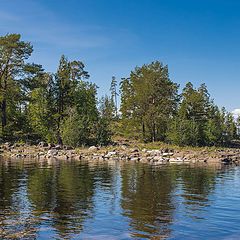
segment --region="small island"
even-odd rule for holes
[[[169,239],[184,240],[239,239],[240,199],[240,129],[238,36],[240,4],[236,1],[189,1],[105,0],[78,1],[25,0],[21,1],[2,1],[0,12],[0,240],[50,240],[54,239],[113,240]]]
[[[22,41],[20,34],[10,34],[0,37],[1,54],[0,61],[0,90],[1,119],[0,138],[2,142],[38,144],[42,141],[49,144],[65,145],[74,148],[90,146],[102,147],[113,143],[112,138],[121,138],[138,141],[144,143],[159,142],[181,146],[200,147],[231,147],[238,146],[239,134],[238,136],[239,121],[232,114],[227,112],[224,108],[220,109],[211,98],[205,84],[201,84],[197,89],[189,81],[180,93],[178,84],[170,80],[168,66],[158,61],[135,68],[130,72],[129,77],[122,78],[119,84],[114,76],[109,86],[111,94],[98,98],[97,92],[98,86],[88,80],[90,76],[83,62],[79,60],[70,61],[63,55],[60,60],[58,68],[56,73],[46,72],[40,64],[26,62],[33,52],[33,47],[30,42]],[[120,103],[117,102],[120,94]]]
[[[130,72],[128,77],[121,78],[120,82],[114,77],[109,85],[110,94],[99,98],[97,94],[98,87],[93,83],[89,81],[90,75],[82,61],[78,60],[68,60],[63,54],[56,73],[46,72],[40,64],[27,62],[33,51],[33,47],[30,42],[22,41],[20,34],[8,34],[0,38],[1,53],[0,64],[0,114],[1,118],[0,139],[2,144],[1,151],[3,156],[13,158],[35,158],[43,160],[53,157],[57,159],[78,159],[87,158],[101,160],[113,159],[117,160],[136,161],[154,164],[173,163],[192,163],[199,162],[212,163],[237,164],[239,160],[239,137],[238,133],[239,125],[239,120],[223,108],[221,109],[215,104],[209,93],[205,83],[196,88],[189,81],[180,93],[180,86],[169,78],[168,66],[158,61],[135,68]]]

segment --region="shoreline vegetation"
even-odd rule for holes
[[[1,154],[8,158],[27,158],[31,157],[39,159],[75,159],[90,158],[100,160],[119,160],[147,162],[153,164],[161,164],[171,162],[181,163],[196,162],[238,163],[240,156],[238,148],[239,135],[238,131],[240,124],[239,119],[234,119],[233,115],[223,108],[221,109],[216,105],[211,97],[205,84],[201,84],[197,89],[191,82],[187,82],[181,93],[179,84],[172,82],[169,76],[168,66],[158,61],[143,65],[132,70],[128,77],[121,78],[120,82],[113,76],[110,85],[110,94],[98,99],[96,84],[89,81],[90,75],[86,70],[83,62],[78,60],[70,61],[62,54],[56,73],[46,72],[41,65],[27,62],[33,51],[31,43],[21,40],[21,34],[8,34],[0,38],[0,117],[1,121],[0,134]]]

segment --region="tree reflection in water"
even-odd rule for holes
[[[130,225],[132,228],[132,236],[137,237],[143,237],[158,236],[165,237],[170,235],[171,231],[169,226],[173,220],[173,214],[175,207],[172,198],[172,192],[175,186],[175,176],[173,171],[159,171],[149,166],[137,165],[130,165],[128,169],[125,168],[122,172],[122,207],[124,210],[124,214],[130,218]]]
[[[176,165],[156,167],[140,165],[130,165],[129,167],[122,170],[122,208],[124,209],[124,213],[129,219],[132,233],[132,237],[141,238],[157,237],[157,239],[166,238],[171,235],[171,224],[175,221],[174,216],[181,203],[187,206],[196,204],[195,209],[199,209],[199,206],[207,206],[208,202],[208,196],[214,189],[216,174],[217,173],[214,168],[183,166]],[[182,200],[177,196],[179,189],[180,189]],[[194,210],[188,214],[195,216]]]
[[[83,228],[83,223],[85,219],[91,217],[92,211],[94,207],[92,199],[94,194],[94,176],[87,165],[82,165],[79,168],[79,163],[73,162],[68,164],[59,162],[61,163],[56,163],[50,168],[43,168],[34,170],[29,176],[28,190],[29,192],[29,198],[38,214],[48,213],[47,217],[51,222],[51,227],[58,233],[60,237],[69,237],[73,234],[79,234]]]
[[[98,234],[118,239],[119,236],[128,236],[125,238],[144,238],[163,239],[173,236],[177,221],[181,221],[184,217],[193,219],[200,216],[200,211],[211,204],[210,197],[216,186],[216,178],[222,172],[218,169],[206,167],[179,166],[175,165],[156,167],[142,164],[98,162],[57,161],[39,162],[35,161],[25,162],[19,160],[15,161],[5,161],[0,161],[0,239],[8,239],[34,239],[38,238],[45,239],[65,239],[78,238],[83,236],[97,238]]]

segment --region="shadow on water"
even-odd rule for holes
[[[195,222],[207,226],[208,214],[214,206],[214,194],[219,188],[219,181],[222,187],[234,174],[235,170],[218,167],[194,166],[187,165],[183,166],[173,165],[156,167],[142,164],[95,162],[59,161],[40,162],[34,161],[25,162],[18,160],[14,161],[0,160],[0,239],[7,239],[128,239],[162,239],[189,236],[197,231],[194,226]],[[188,231],[189,235],[183,235]]]

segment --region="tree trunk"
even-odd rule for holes
[[[2,127],[2,131],[4,134],[4,130],[7,124],[7,103],[6,98],[7,84],[7,80],[5,77],[4,79],[2,88],[3,92],[3,99],[1,105],[1,112],[2,116],[1,117]]]
[[[153,126],[153,133],[152,142],[155,142],[156,140],[156,125],[154,121]]]
[[[60,117],[59,117],[57,125],[57,142],[59,145],[63,145],[63,143],[60,131]]]
[[[63,145],[63,143],[60,132],[58,132],[57,140],[59,145]]]
[[[117,110],[118,112],[117,105],[117,97],[116,88],[115,91],[115,117],[117,118],[118,114]]]
[[[143,121],[142,123],[142,129],[143,139],[145,142],[145,125]]]
[[[1,108],[2,116],[2,120],[1,118],[2,122],[2,132],[4,132],[5,126],[6,128],[7,120],[7,115],[6,111],[7,105],[5,97],[2,101]]]

